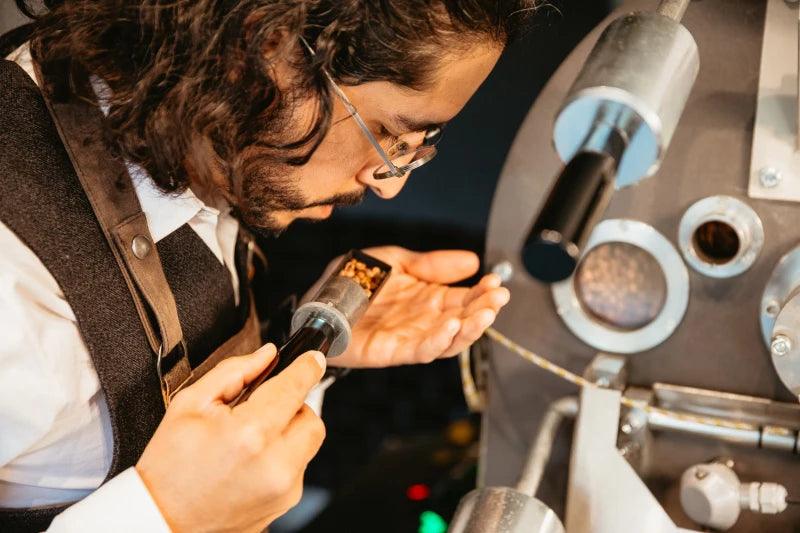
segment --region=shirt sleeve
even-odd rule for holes
[[[160,512],[156,504],[135,469],[131,467],[110,480],[84,499],[70,507],[56,517],[48,529],[48,533],[106,533],[112,531],[116,533],[170,533],[170,529]]]

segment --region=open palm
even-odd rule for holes
[[[500,281],[496,275],[485,276],[474,287],[451,287],[447,285],[469,277],[477,271],[479,264],[476,254],[463,251],[441,251],[426,253],[418,253],[397,247],[382,247],[364,250],[369,254],[391,265],[394,269],[385,286],[354,329],[351,344],[345,353],[328,361],[331,365],[351,367],[377,367],[424,362],[455,355],[475,342],[494,321],[498,312],[508,301],[510,296],[507,289],[500,287]]]

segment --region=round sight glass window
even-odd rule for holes
[[[667,286],[665,276],[658,262],[650,253],[636,246],[620,242],[608,242],[591,249],[581,261],[574,276],[573,281],[577,297],[587,314],[606,325],[617,329],[629,331],[639,329],[647,325],[657,318],[664,306],[667,295]]]

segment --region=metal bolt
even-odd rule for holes
[[[759,171],[759,182],[763,188],[775,188],[781,182],[782,178],[780,171],[773,167],[762,167]]]
[[[698,468],[695,471],[695,475],[696,479],[701,480],[707,477],[709,473],[706,470]]]
[[[620,429],[624,434],[628,435],[637,432],[645,427],[647,422],[645,413],[637,409],[636,410],[632,410],[627,413],[622,422]]]
[[[507,283],[512,278],[514,271],[512,264],[507,260],[496,264],[492,267],[491,272],[499,277],[503,283]]]
[[[774,337],[771,342],[771,352],[773,356],[780,357],[784,356],[789,353],[792,349],[792,341],[787,336],[779,334]]]
[[[141,260],[145,258],[150,252],[152,247],[152,244],[149,238],[143,235],[138,235],[133,238],[131,246],[134,256]]]

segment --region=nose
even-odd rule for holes
[[[388,200],[397,196],[407,182],[410,172],[403,176],[377,180],[374,176],[374,172],[378,167],[378,165],[367,165],[360,170],[356,176],[356,180],[365,186],[370,188],[379,198]]]

